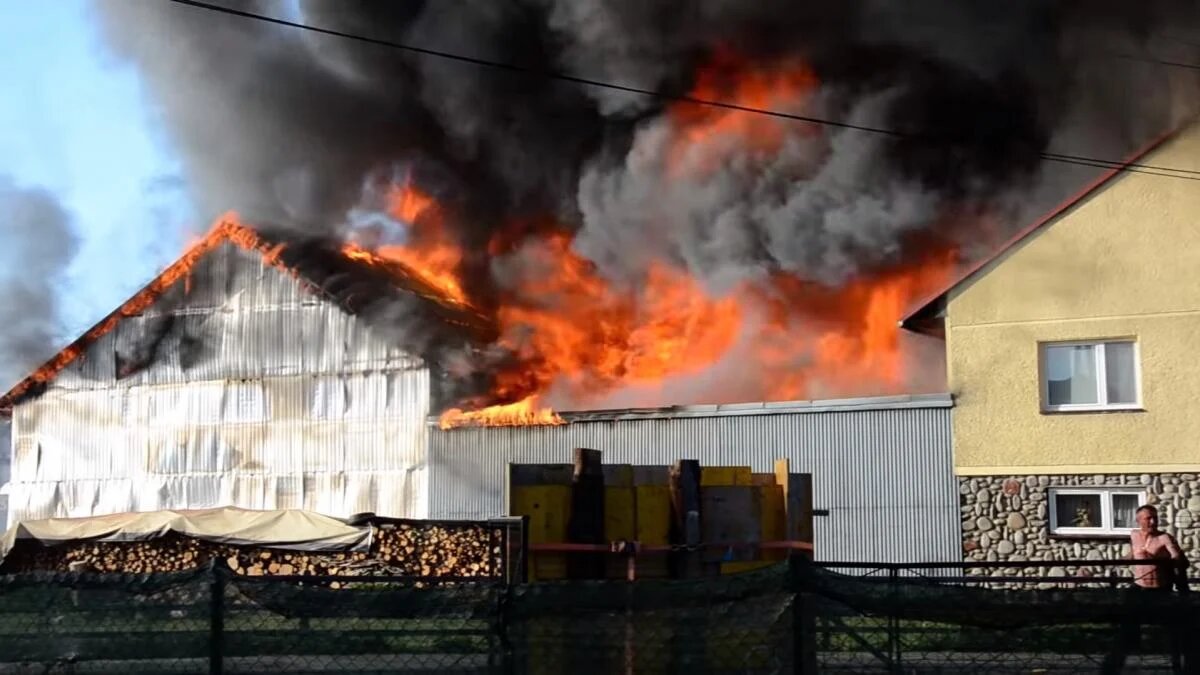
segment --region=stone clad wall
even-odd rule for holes
[[[964,561],[1034,561],[1122,559],[1131,556],[1127,538],[1106,539],[1102,538],[1054,537],[1049,534],[1049,487],[1128,487],[1146,491],[1148,502],[1159,507],[1161,527],[1176,537],[1191,562],[1191,575],[1200,579],[1200,481],[1197,474],[1152,474],[1001,476],[959,477],[959,485],[962,520]],[[1056,568],[1049,571],[1051,575],[1089,573],[1108,575],[1113,568],[1073,569]],[[1015,574],[1016,570],[988,570],[995,574]]]

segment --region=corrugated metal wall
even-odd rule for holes
[[[11,423],[5,419],[0,419],[0,528],[7,528],[8,506],[8,498],[6,486],[10,477],[11,467]]]
[[[13,520],[225,505],[253,508],[307,508],[338,517],[366,510],[389,516],[420,517],[427,515],[426,420],[430,412],[430,374],[421,361],[400,351],[333,304],[304,291],[294,279],[252,254],[227,244],[199,262],[186,282],[179,284],[141,316],[125,319],[61,374],[43,395],[15,406],[12,478],[9,487],[9,510]]]
[[[601,418],[552,427],[432,430],[430,444],[430,508],[432,517],[475,519],[504,513],[504,486],[507,463],[569,463],[574,446],[603,450],[605,462],[664,466],[680,459],[699,459],[702,465],[748,465],[758,472],[770,471],[775,458],[788,457],[793,471],[814,474],[814,507],[830,510],[829,516],[815,518],[815,542],[818,559],[844,561],[943,561],[961,558],[958,493],[952,469],[949,396],[922,396],[820,403],[772,410],[772,414],[742,414],[735,410],[681,417],[666,414],[645,419]]]

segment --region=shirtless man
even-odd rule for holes
[[[1156,507],[1149,505],[1144,505],[1138,508],[1135,518],[1140,528],[1130,533],[1132,555],[1134,559],[1173,559],[1177,565],[1134,565],[1135,582],[1140,588],[1150,589],[1171,590],[1174,584],[1174,567],[1184,561],[1183,553],[1172,535],[1158,529],[1158,513]]]

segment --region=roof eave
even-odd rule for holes
[[[1118,165],[1111,167],[1076,193],[1015,234],[993,253],[967,268],[946,286],[932,295],[924,299],[908,314],[901,319],[899,324],[902,328],[922,333],[934,314],[944,316],[945,305],[949,294],[978,275],[983,270],[1029,237],[1102,188],[1118,175],[1178,134],[1183,129],[1191,125],[1196,120],[1190,120],[1178,127],[1158,136],[1131,154]]]

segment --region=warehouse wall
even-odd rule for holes
[[[10,478],[11,470],[12,445],[11,438],[11,426],[8,420],[0,418],[0,529],[7,529],[8,506],[7,485]]]
[[[430,431],[430,509],[432,517],[471,519],[504,515],[506,468],[509,463],[568,463],[575,446],[603,450],[605,464],[668,465],[680,459],[697,459],[705,466],[750,465],[755,471],[770,472],[775,458],[788,457],[793,471],[814,474],[814,508],[830,510],[829,516],[815,518],[815,545],[818,559],[846,561],[942,561],[962,558],[958,491],[952,469],[949,396],[937,395],[786,404],[692,407],[660,411],[605,413],[573,417],[570,424],[554,427],[483,428]]]
[[[77,517],[129,511],[233,505],[251,508],[305,508],[340,517],[367,510],[388,516],[421,517],[427,514],[424,422],[430,412],[430,375],[420,360],[406,354],[333,303],[304,290],[295,279],[252,254],[227,244],[201,260],[190,274],[141,315],[125,319],[60,374],[44,394],[15,406],[13,467],[8,504],[14,518]]]

